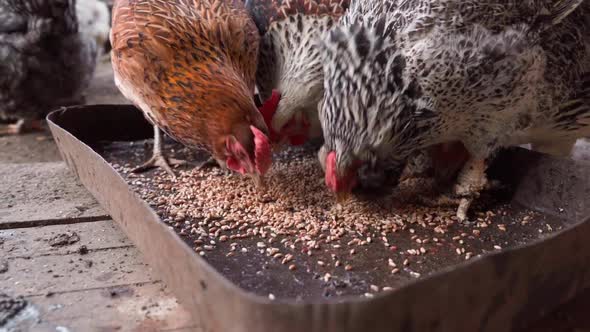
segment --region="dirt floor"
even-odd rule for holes
[[[0,202],[0,285],[0,331],[201,331],[198,322],[193,322],[187,313],[145,263],[141,255],[67,169],[48,133],[34,133],[19,137],[0,137],[0,196],[9,198]],[[590,290],[531,326],[523,332],[577,332],[590,331]],[[87,94],[87,103],[113,104],[126,102],[114,86],[109,61],[101,61],[93,84]],[[579,141],[574,154],[575,159],[590,162],[590,143]]]

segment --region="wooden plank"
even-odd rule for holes
[[[190,315],[165,288],[161,282],[140,285],[133,285],[56,294],[50,297],[42,296],[27,297],[28,305],[26,317],[14,319],[8,324],[23,330],[40,331],[56,331],[58,327],[62,330],[75,331],[201,331],[200,327],[192,322]]]
[[[0,229],[23,227],[30,227],[48,224],[60,224],[104,219],[108,218],[106,212],[100,207],[96,201],[76,179],[63,162],[53,162],[49,163],[15,164],[0,164],[0,197],[4,198],[0,202]]]
[[[55,293],[132,284],[155,281],[151,269],[143,262],[140,254],[136,248],[132,247],[102,250],[91,252],[85,255],[76,254],[41,256],[28,259],[22,258],[8,259],[8,271],[0,275],[0,289],[9,290],[14,294],[23,296],[42,295],[50,293]]]
[[[111,219],[102,221],[80,223],[73,225],[61,225],[26,228],[0,230],[0,250],[3,254],[3,258],[32,257],[47,255],[64,255],[78,252],[83,245],[90,251],[101,250],[109,248],[117,248],[128,247],[132,245],[130,241]],[[74,232],[79,236],[79,241],[70,245],[54,246],[50,244],[52,239],[61,234],[65,234],[69,232]]]
[[[8,271],[0,274],[0,291],[13,296],[24,296],[30,302],[25,314],[12,319],[9,325],[16,331],[142,331],[200,331],[197,325],[191,321],[190,316],[176,301],[161,282],[154,278],[137,250],[130,246],[125,236],[111,220],[95,222],[16,229],[0,231],[0,251],[8,253]],[[79,242],[61,247],[50,247],[48,239],[65,232],[76,232],[79,236]],[[78,249],[82,245],[86,245],[88,253],[81,255]]]
[[[158,282],[144,285],[132,286],[125,286],[60,294],[50,297],[37,297],[29,298],[30,302],[39,309],[40,315],[43,321],[50,322],[56,326],[63,326],[72,331],[103,330],[107,327],[122,331],[152,331],[171,330],[195,326],[192,321],[188,312],[178,304],[174,296],[169,293],[163,284]]]
[[[56,145],[53,140],[48,130],[43,132],[31,133],[20,135],[0,136],[0,163],[21,163],[44,162],[57,162],[62,160]]]

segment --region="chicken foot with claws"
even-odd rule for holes
[[[427,206],[458,206],[456,214],[457,218],[463,223],[467,223],[467,213],[472,203],[480,194],[484,190],[492,190],[504,187],[498,180],[488,180],[485,172],[487,168],[486,161],[482,159],[476,160],[471,158],[462,169],[450,194],[442,194],[435,198],[429,198],[423,196],[419,197],[419,202]]]
[[[162,134],[159,128],[154,125],[154,141],[153,152],[152,156],[148,161],[132,170],[133,173],[140,173],[155,168],[162,168],[173,177],[176,177],[176,175],[172,169],[171,165],[174,166],[186,164],[186,161],[170,158],[165,157],[162,147]]]
[[[488,184],[486,173],[487,166],[485,160],[486,159],[471,159],[468,160],[458,177],[453,189],[454,195],[460,197],[459,206],[456,213],[459,220],[463,222],[467,220],[467,212],[473,201],[475,199],[479,196],[481,191],[485,189]]]

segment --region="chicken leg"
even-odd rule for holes
[[[486,163],[484,159],[469,159],[459,174],[455,185],[451,194],[443,194],[435,198],[429,198],[421,195],[418,200],[422,204],[429,206],[454,206],[458,205],[456,216],[462,223],[467,223],[467,213],[474,199],[478,197],[483,190],[496,189],[502,187],[501,183],[497,181],[488,181],[485,173],[487,168]]]
[[[148,161],[132,170],[133,173],[139,173],[144,172],[150,169],[159,167],[163,169],[173,177],[177,177],[171,167],[171,165],[173,166],[186,164],[186,161],[169,158],[165,158],[162,148],[162,134],[159,128],[154,125],[154,138],[153,155]]]
[[[486,172],[487,167],[485,159],[478,159],[470,158],[464,166],[459,175],[456,183],[453,189],[454,194],[460,197],[459,206],[457,210],[457,218],[463,222],[467,219],[467,212],[471,204],[475,198],[479,197],[481,191],[487,187],[488,183]]]

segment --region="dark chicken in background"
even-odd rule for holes
[[[85,13],[105,5],[96,0],[83,0],[77,4],[75,0],[2,0],[0,4],[0,121],[10,123],[8,126],[0,127],[0,134],[19,134],[27,130],[41,127],[40,121],[46,114],[60,106],[82,103],[84,90],[88,87],[94,73],[98,52],[97,42],[101,35],[108,35],[108,16],[105,29],[104,18],[95,19],[87,19]],[[78,18],[84,20],[81,25]]]

